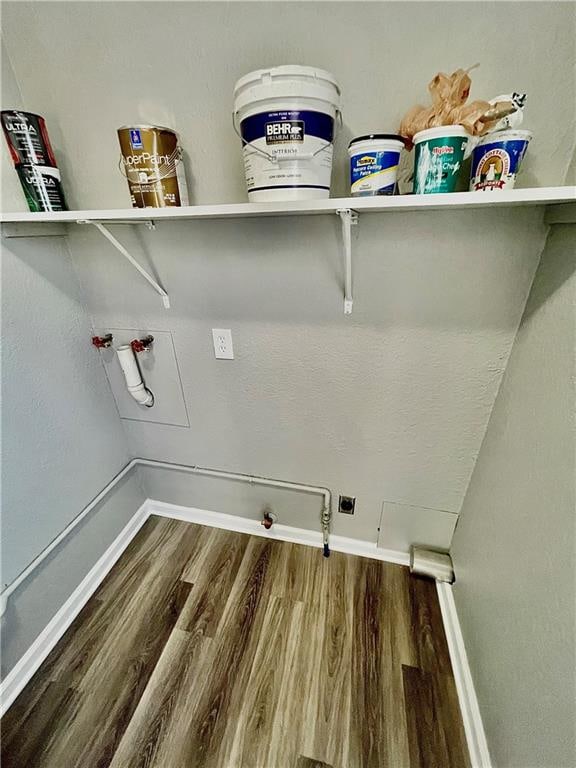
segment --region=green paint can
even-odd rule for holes
[[[413,137],[415,148],[414,193],[419,194],[450,193],[455,191],[463,160],[468,137],[466,130],[461,125],[452,125],[427,129],[419,132]]]

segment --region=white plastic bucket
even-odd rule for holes
[[[305,66],[288,65],[248,73],[236,83],[234,91],[234,122],[242,139],[246,180],[249,201],[256,202],[329,198],[335,122],[340,110],[340,88],[330,72]]]
[[[352,140],[349,146],[351,191],[353,197],[366,196],[391,195],[395,193],[400,154],[405,145],[401,137],[394,134],[369,134]]]
[[[490,192],[505,189],[514,189],[516,177],[532,136],[531,131],[510,129],[492,133],[485,136],[480,140],[474,149],[472,157],[470,190]]]

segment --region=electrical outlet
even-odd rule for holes
[[[356,499],[355,497],[347,496],[340,495],[339,500],[339,512],[344,514],[353,515],[355,510],[355,503]]]
[[[232,337],[230,329],[212,329],[213,340],[215,356],[218,359],[234,359],[234,355]]]

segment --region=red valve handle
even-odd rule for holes
[[[130,342],[130,345],[134,353],[140,353],[149,349],[152,344],[154,339],[151,335],[149,335],[142,339],[135,339]]]
[[[102,337],[98,336],[92,336],[92,344],[97,348],[106,348],[111,346],[113,338],[112,334],[108,334]]]

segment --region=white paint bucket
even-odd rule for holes
[[[249,201],[256,202],[329,198],[335,121],[340,112],[340,89],[334,77],[324,70],[296,65],[288,65],[248,73],[236,83],[234,91],[234,123],[242,139],[246,180]]]
[[[401,136],[394,134],[370,134],[353,139],[349,144],[351,192],[352,197],[367,196],[390,195],[395,194],[398,167],[400,155],[405,143]]]
[[[520,166],[532,136],[531,131],[510,129],[486,135],[478,143],[473,151],[471,171],[470,191],[496,191],[504,189],[513,189]]]

